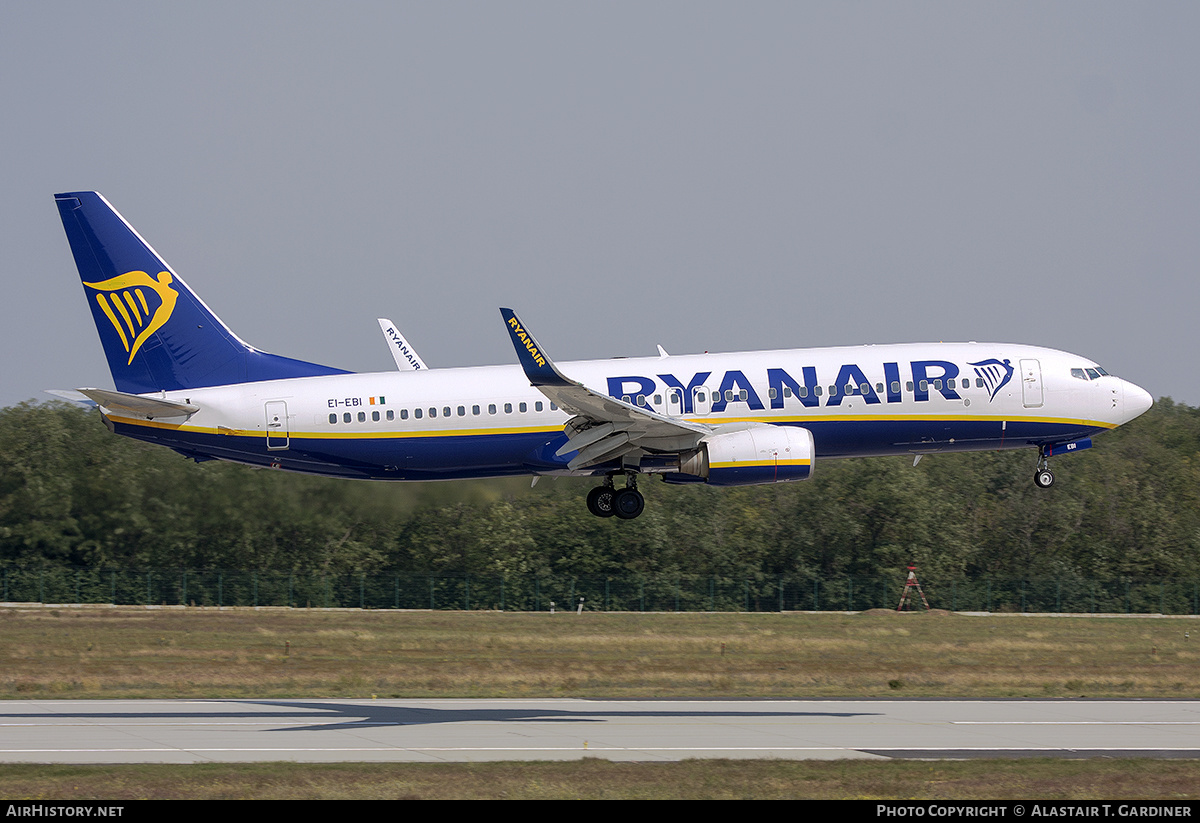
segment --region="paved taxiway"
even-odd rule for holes
[[[311,700],[99,701],[6,701],[0,704],[0,762],[85,763],[152,762],[177,763],[287,760],[301,762],[377,761],[410,762],[600,758],[643,761],[694,758],[838,758],[1080,756],[1200,757],[1200,701],[1013,700],[1009,701],[873,700],[730,700],[722,701],[598,700]]]

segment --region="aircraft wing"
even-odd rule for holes
[[[510,308],[500,308],[520,362],[530,383],[561,408],[575,415],[563,428],[569,439],[556,453],[561,456],[573,451],[579,452],[567,465],[572,470],[606,462],[638,449],[656,453],[674,453],[694,449],[703,437],[712,432],[712,427],[657,413],[649,408],[632,404],[593,390],[563,375]]]

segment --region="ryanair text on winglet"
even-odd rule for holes
[[[511,326],[515,335],[524,343],[525,347],[533,359],[539,367],[544,367],[546,363],[545,359],[540,353],[532,340],[520,325],[515,316],[508,320],[509,325]]]

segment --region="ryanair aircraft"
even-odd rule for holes
[[[117,389],[79,389],[99,406],[107,426],[116,433],[168,447],[198,461],[216,459],[340,477],[381,480],[425,480],[534,475],[594,476],[604,479],[586,496],[589,510],[601,517],[636,518],[645,505],[636,483],[654,473],[667,482],[737,486],[795,481],[811,477],[816,459],[881,455],[914,455],[1017,448],[1036,450],[1036,485],[1051,486],[1050,457],[1090,448],[1090,436],[1132,420],[1152,406],[1150,394],[1082,357],[1045,348],[1008,344],[913,344],[670,356],[660,347],[658,357],[554,363],[512,309],[500,309],[521,366],[429,369],[388,320],[379,321],[399,366],[393,373],[355,373],[258,351],[235,335],[97,192],[72,192],[55,197]]]

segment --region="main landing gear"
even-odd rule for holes
[[[626,472],[626,486],[619,490],[614,487],[614,473],[607,475],[603,485],[591,490],[587,496],[587,505],[590,512],[599,517],[607,517],[616,516],[621,519],[633,519],[639,516],[644,509],[644,498],[637,489],[635,472]]]
[[[1049,455],[1049,447],[1044,447],[1039,453],[1039,458],[1034,477],[1035,485],[1041,488],[1049,488],[1054,482],[1054,474],[1050,471],[1048,463]]]

